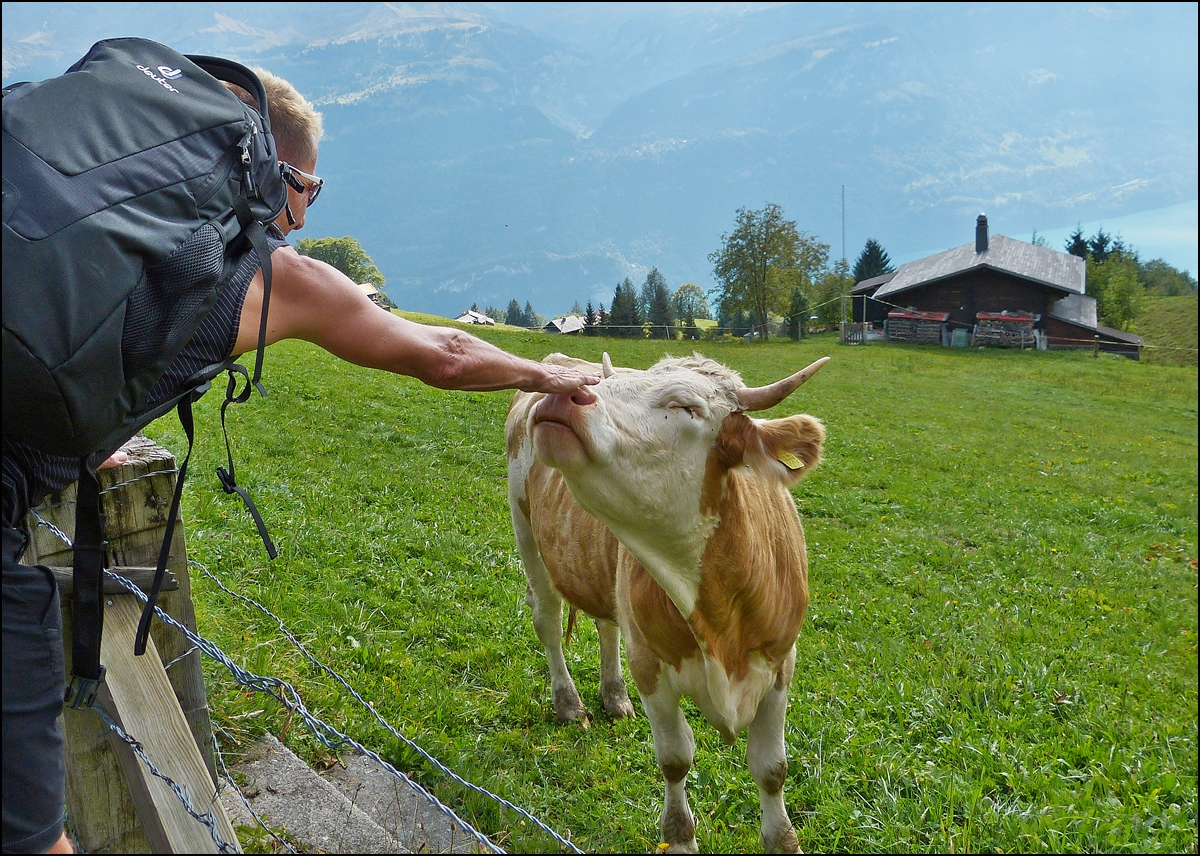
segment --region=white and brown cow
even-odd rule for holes
[[[784,740],[787,694],[795,662],[795,642],[808,604],[807,563],[803,530],[788,488],[818,462],[825,433],[820,421],[805,414],[770,420],[751,419],[745,413],[772,408],[823,366],[826,358],[769,387],[747,389],[736,372],[705,358],[664,359],[646,371],[614,370],[606,355],[600,384],[561,395],[516,394],[506,424],[510,500],[516,536],[528,579],[527,600],[549,661],[555,710],[560,721],[587,717],[562,655],[562,600],[596,618],[601,644],[601,698],[612,716],[633,715],[619,667],[620,634],[625,635],[629,665],[652,728],[656,757],[667,783],[661,835],[672,851],[694,852],[697,846],[684,783],[694,755],[694,738],[679,703],[688,695],[729,744],[748,728],[747,757],[761,799],[763,847],[769,852],[796,852],[799,844],[782,799],[788,768]],[[578,363],[560,354],[546,360]]]

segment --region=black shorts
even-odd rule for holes
[[[61,717],[65,684],[61,614],[58,588],[49,570],[18,564],[27,540],[11,507],[4,508],[2,589],[3,597],[3,808],[3,853],[45,853],[62,835],[65,804],[65,762]]]

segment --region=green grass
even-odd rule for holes
[[[772,415],[811,412],[827,425],[826,461],[793,491],[807,532],[812,595],[789,706],[787,803],[805,851],[1197,852],[1197,371],[1075,353],[962,350],[885,345],[844,347],[821,335],[800,344],[699,344],[702,352],[740,370],[749,384],[767,383],[828,353],[834,361]],[[188,551],[239,591],[273,608],[319,657],[343,673],[393,724],[465,777],[523,806],[589,851],[649,852],[657,844],[662,788],[645,715],[615,724],[600,712],[595,629],[584,621],[566,656],[594,719],[588,731],[554,724],[544,656],[523,601],[525,585],[508,518],[502,432],[509,393],[447,393],[336,361],[302,342],[272,347],[264,375],[271,397],[230,410],[239,480],[251,490],[282,552],[270,563],[239,500],[221,493],[212,472],[223,460],[216,393],[197,405],[198,438],[185,505]],[[553,842],[495,805],[462,791],[400,747],[332,682],[304,663],[269,622],[192,572],[200,629],[249,668],[294,682],[311,710],[403,766],[500,844],[516,852],[554,851]],[[703,851],[757,851],[758,807],[742,741],[729,748],[690,706],[698,748],[688,787]],[[555,348],[595,360],[607,348],[616,363],[646,368],[665,352],[689,353],[684,343],[566,338],[474,327],[474,332],[518,354],[539,358]],[[229,750],[266,729],[279,734],[288,717],[273,700],[238,689],[220,668],[206,664],[212,708]],[[180,455],[184,446],[176,421],[164,418],[148,432]],[[310,761],[322,754],[297,720],[286,741]]]
[[[1196,295],[1159,298],[1148,298],[1143,311],[1132,327],[1132,331],[1144,337],[1147,346],[1143,352],[1142,360],[1166,365],[1197,366],[1198,330],[1198,301]]]

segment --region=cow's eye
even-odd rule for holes
[[[669,406],[675,409],[685,411],[691,418],[696,418],[696,408],[692,406],[677,403],[673,403]]]

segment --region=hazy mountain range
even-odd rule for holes
[[[58,75],[97,39],[138,34],[189,52],[229,56],[287,77],[324,112],[326,132],[317,169],[329,182],[300,236],[354,235],[386,275],[388,295],[402,307],[451,316],[473,303],[504,307],[513,296],[549,316],[577,301],[610,302],[617,280],[659,267],[672,289],[687,281],[713,286],[708,256],[732,226],[736,209],[776,202],[803,229],[842,251],[842,188],[845,184],[845,253],[852,260],[869,236],[898,258],[973,241],[975,215],[985,210],[994,232],[1016,237],[1192,202],[1197,196],[1197,7],[1193,4],[1151,5],[783,5],[777,4],[3,3],[3,82]]]

